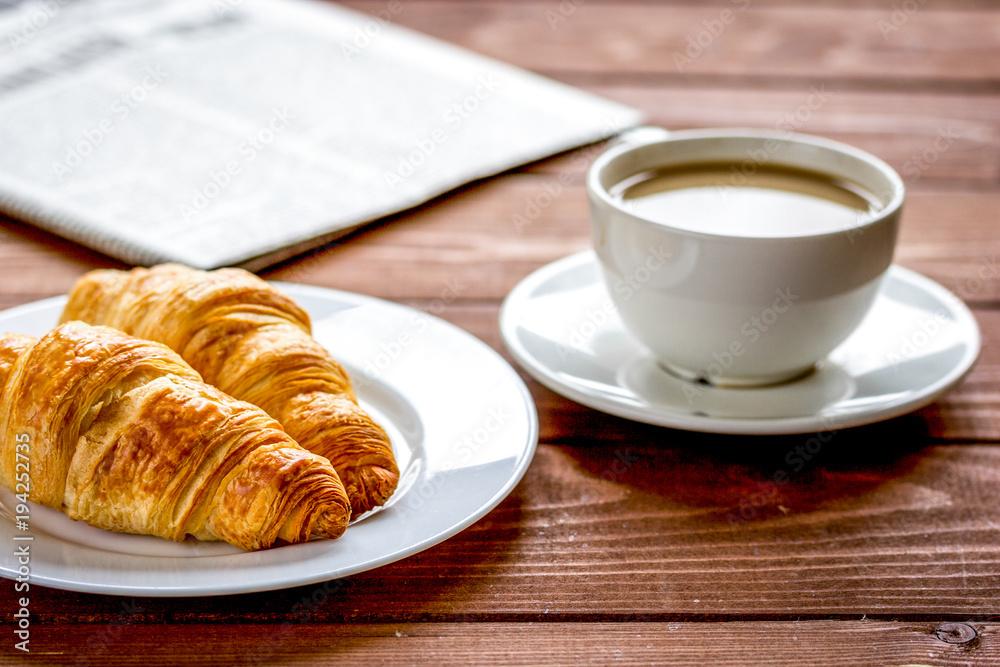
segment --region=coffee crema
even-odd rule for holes
[[[616,184],[608,191],[626,209],[638,217],[694,232],[747,237],[780,237],[822,234],[853,229],[867,221],[883,207],[875,195],[853,183],[817,172],[775,165],[757,165],[753,173],[745,174],[738,163],[721,162],[678,165],[640,173]]]

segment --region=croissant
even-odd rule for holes
[[[15,334],[0,334],[0,482],[14,492],[97,527],[120,532],[154,535],[179,541],[190,535],[201,540],[223,540],[248,551],[267,547],[279,539],[294,543],[315,536],[337,538],[344,532],[350,517],[346,492],[328,461],[299,447],[266,413],[209,385],[174,352],[158,343],[137,339],[113,329],[74,322],[61,325],[39,339]]]
[[[399,472],[387,433],[358,405],[347,373],[311,335],[310,317],[294,301],[262,279],[244,270],[229,268],[206,272],[168,263],[149,269],[137,268],[130,271],[96,270],[82,276],[71,292],[61,320],[77,320],[114,327],[135,336],[161,342],[180,354],[209,383],[237,398],[255,404],[277,420],[301,446],[330,460],[344,484],[355,516],[385,503],[397,486]]]

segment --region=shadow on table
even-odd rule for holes
[[[606,416],[612,442],[586,442],[561,444],[559,449],[587,474],[649,495],[664,502],[693,508],[716,509],[715,520],[743,524],[787,515],[807,513],[831,505],[855,502],[888,483],[907,477],[920,462],[931,440],[926,419],[918,413],[863,427],[787,436],[738,436],[695,433],[644,425]]]

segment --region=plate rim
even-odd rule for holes
[[[949,311],[957,316],[962,326],[968,325],[970,334],[968,351],[946,376],[909,399],[878,410],[837,413],[836,423],[824,422],[819,415],[772,418],[731,418],[702,416],[662,410],[645,410],[592,395],[574,386],[559,382],[556,376],[521,344],[516,333],[519,306],[531,299],[533,292],[562,273],[587,264],[597,265],[596,253],[591,249],[571,254],[540,267],[521,280],[509,293],[501,306],[500,323],[501,336],[508,350],[521,367],[536,380],[556,393],[595,410],[641,423],[694,432],[745,436],[793,435],[849,428],[871,424],[907,414],[926,406],[961,382],[971,371],[979,357],[982,344],[982,336],[974,315],[963,301],[937,282],[919,273],[896,264],[890,266],[887,273],[923,290],[949,306]],[[636,355],[647,354],[637,346]],[[604,289],[598,280],[598,289]]]
[[[496,367],[497,378],[509,381],[513,392],[509,395],[524,412],[525,428],[510,437],[519,443],[508,474],[492,493],[459,519],[441,530],[431,531],[403,547],[380,557],[366,559],[331,570],[302,568],[303,572],[271,579],[258,583],[251,579],[242,581],[223,581],[209,585],[140,585],[118,584],[104,571],[95,580],[84,577],[68,578],[56,572],[46,574],[44,562],[40,569],[34,557],[31,563],[30,584],[75,592],[122,596],[169,597],[205,597],[273,591],[327,582],[379,568],[429,549],[458,534],[489,513],[507,497],[524,477],[537,449],[540,429],[537,408],[527,386],[515,368],[495,350],[473,334],[429,312],[377,297],[338,289],[285,281],[268,281],[293,297],[307,293],[330,298],[350,307],[367,306],[394,311],[404,315],[418,315],[455,336]],[[59,307],[67,300],[67,295],[57,295],[22,304],[0,311],[0,322]],[[264,552],[247,552],[188,558],[165,556],[128,556],[140,562],[144,559],[196,561],[206,558],[242,557]],[[16,568],[7,567],[7,560],[0,561],[0,577],[15,580],[18,575]],[[284,564],[266,565],[268,573],[275,567],[296,571],[294,560]],[[304,547],[315,542],[282,546],[281,550]],[[81,545],[81,548],[98,551],[95,547]],[[10,519],[3,515],[0,520],[6,524]],[[141,571],[155,577],[158,572]]]

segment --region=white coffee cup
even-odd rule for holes
[[[665,136],[626,141],[600,155],[587,173],[587,188],[591,204],[593,242],[611,298],[626,328],[653,353],[663,367],[684,378],[722,386],[764,385],[787,381],[809,372],[853,332],[871,307],[893,256],[904,193],[903,181],[889,165],[865,152],[841,143],[798,133],[747,129],[712,129],[672,132]],[[703,231],[695,214],[669,211],[653,219],[613,192],[624,182],[654,170],[695,168],[707,164],[729,165],[732,177],[731,187],[741,187],[740,176],[771,168],[802,170],[854,185],[872,196],[874,207],[843,228],[816,231],[804,220],[782,218],[778,229],[759,234],[743,229]]]

